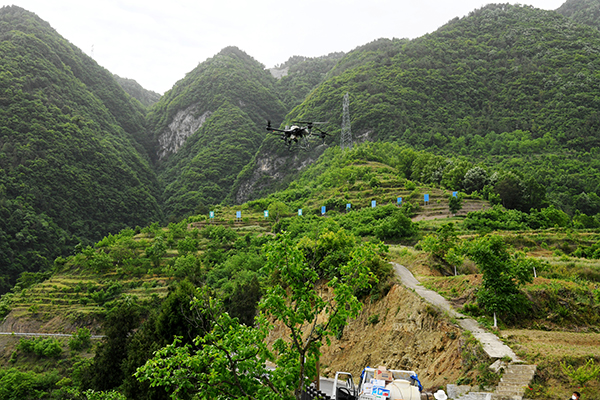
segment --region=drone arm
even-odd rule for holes
[[[285,132],[285,130],[275,128],[271,127],[268,126],[266,129],[267,131],[276,132]]]

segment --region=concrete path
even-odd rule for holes
[[[0,332],[0,335],[12,336],[33,337],[71,337],[75,335],[73,334],[68,334],[46,333],[30,333],[10,332]],[[93,339],[100,339],[106,337],[103,335],[91,335],[90,338]]]
[[[520,361],[516,354],[495,335],[486,331],[474,320],[459,313],[452,308],[448,301],[436,292],[425,288],[419,282],[407,268],[399,264],[392,262],[397,275],[406,288],[412,289],[425,300],[431,304],[447,312],[451,317],[455,318],[460,326],[464,329],[471,332],[474,337],[480,341],[484,350],[491,358],[496,359],[502,358],[508,356],[514,362]]]

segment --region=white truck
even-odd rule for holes
[[[355,385],[352,375],[347,372],[337,372],[334,380],[333,387],[332,400],[421,400],[422,385],[418,379],[417,375],[414,371],[396,370],[390,370],[384,369],[383,375],[381,367],[375,368],[367,367],[362,372],[358,386]]]

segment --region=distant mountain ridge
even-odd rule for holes
[[[124,78],[120,77],[114,73],[113,76],[119,84],[128,94],[142,103],[145,107],[149,107],[155,103],[160,99],[161,95],[155,92],[148,90],[144,88],[136,81],[132,79]]]
[[[329,54],[325,56],[312,58],[297,56],[292,57],[277,68],[270,69],[270,72],[278,79],[276,87],[280,97],[289,110],[301,103],[312,90],[324,81],[327,75],[344,55],[343,51]]]

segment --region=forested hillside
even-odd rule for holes
[[[128,226],[145,225],[161,219],[160,190],[148,157],[143,107],[122,90],[111,74],[62,37],[37,16],[14,5],[0,9],[0,258],[2,281],[1,290],[6,290],[22,271],[35,271],[50,265],[57,255],[70,253],[78,242],[91,243],[109,232],[116,232]]]
[[[572,212],[578,208],[575,196],[597,192],[599,185],[597,148],[600,144],[599,125],[598,81],[600,32],[554,12],[535,9],[528,6],[488,5],[461,19],[456,18],[433,33],[411,41],[382,39],[360,47],[346,55],[329,74],[329,78],[288,114],[285,121],[311,119],[329,120],[335,134],[341,127],[343,95],[349,92],[352,130],[355,140],[396,141],[442,154],[461,154],[486,163],[516,170],[524,178],[533,177],[546,188],[553,203]],[[276,170],[280,177],[293,172],[299,160],[290,157]],[[269,180],[271,171],[261,172],[258,164],[246,177],[261,174],[263,180]],[[256,159],[275,159],[268,148],[263,148]],[[338,144],[339,134],[327,140],[332,145]],[[428,179],[434,183],[438,180],[433,176]]]
[[[600,1],[596,0],[568,0],[555,11],[561,14],[572,19],[577,22],[583,24],[588,25],[597,29],[600,28]]]
[[[220,203],[227,195],[238,173],[251,159],[263,140],[266,120],[281,120],[285,113],[285,107],[276,94],[275,80],[262,65],[237,48],[231,47],[223,50],[214,57],[200,64],[161,98],[148,112],[149,127],[158,142],[158,169],[160,178],[166,187],[164,198],[167,216],[176,218],[191,214],[199,206]]]
[[[271,70],[272,74],[279,77],[276,87],[280,97],[288,110],[301,103],[314,88],[324,81],[328,73],[338,62],[344,55],[343,51],[338,53],[332,53],[326,56],[311,58],[299,56],[292,57],[282,64]]]
[[[523,361],[541,366],[527,398],[561,400],[571,388],[569,371],[560,364],[578,367],[600,358],[597,344],[600,300],[599,233],[551,206],[528,214],[491,204],[482,198],[486,193],[494,204],[503,193],[499,185],[456,197],[473,211],[453,217],[449,211],[453,197],[450,190],[418,184],[419,177],[428,175],[445,161],[454,166],[440,172],[442,182],[458,182],[462,168],[469,168],[463,182],[472,189],[497,171],[484,171],[460,158],[451,159],[391,143],[364,143],[349,150],[330,148],[287,189],[235,207],[216,206],[214,218],[197,214],[176,223],[120,231],[55,262],[51,272],[23,275],[14,289],[0,300],[3,331],[22,332],[33,327],[52,332],[71,332],[78,328],[75,338],[20,339],[9,336],[0,352],[0,392],[36,393],[39,398],[68,398],[67,393],[82,395],[89,390],[117,390],[129,399],[169,399],[171,394],[213,394],[232,387],[230,376],[253,377],[244,381],[250,394],[271,386],[255,384],[267,375],[286,389],[275,398],[293,399],[291,392],[297,388],[298,363],[306,361],[308,374],[315,374],[315,353],[303,356],[279,343],[271,355],[262,348],[290,335],[274,306],[294,315],[291,326],[310,326],[328,314],[315,308],[340,304],[331,298],[358,269],[361,285],[345,293],[357,295],[351,306],[364,309],[356,318],[349,318],[342,327],[322,333],[333,344],[320,346],[321,373],[331,376],[340,369],[359,375],[366,362],[417,371],[427,392],[452,383],[494,386],[501,376],[487,372],[493,360],[484,355],[474,339],[460,331],[450,316],[417,299],[394,278],[389,259],[409,266],[427,286],[435,288],[484,326],[491,326],[492,315],[497,309],[502,332]],[[485,295],[485,266],[476,255],[482,253],[506,269],[497,294]],[[536,333],[570,338],[575,343],[560,341],[550,350],[536,351],[528,337]],[[265,358],[275,363],[284,377],[264,373]],[[85,330],[107,335],[100,342],[83,341]],[[591,379],[586,383],[592,400],[600,383]],[[515,271],[528,284],[515,286]],[[423,204],[423,194],[430,194],[430,204]],[[590,219],[597,228],[600,224],[597,216]],[[290,298],[299,291],[307,297]],[[256,317],[259,310],[271,318]],[[417,220],[426,215],[438,218]],[[234,217],[239,209],[243,218]]]
[[[264,134],[257,128],[248,131],[248,127],[256,127],[256,123],[238,107],[224,101],[211,115],[197,132],[188,138],[182,148],[168,160],[161,177],[166,183],[164,194],[165,202],[164,206],[165,214],[176,219],[196,213],[207,213],[209,205],[219,204],[227,195],[238,173],[250,161],[263,139]]]

